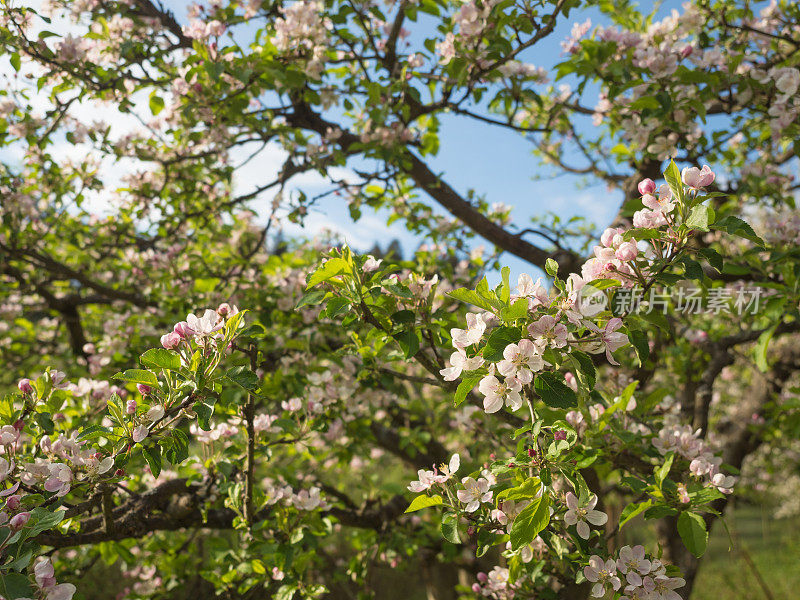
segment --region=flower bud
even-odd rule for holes
[[[21,432],[24,428],[25,424],[23,420],[22,419],[18,419],[14,422],[13,427],[19,432]]]
[[[623,242],[616,251],[616,258],[622,261],[629,261],[635,259],[639,252],[639,250],[636,243],[630,241],[628,242]]]
[[[652,179],[646,178],[639,182],[638,186],[638,190],[641,195],[653,194],[656,189],[656,184]]]
[[[681,58],[687,58],[693,53],[694,49],[692,45],[688,44],[687,45],[683,47],[680,53]]]
[[[119,468],[114,472],[114,476],[119,477],[121,477],[125,475],[125,470],[121,468]]]
[[[26,378],[22,378],[18,383],[18,389],[24,394],[32,394],[34,390],[31,384],[31,380]]]
[[[683,183],[693,189],[699,189],[707,186],[714,182],[715,178],[715,173],[706,165],[704,165],[701,170],[696,167],[688,167],[683,169],[681,173]]]
[[[144,396],[148,395],[151,392],[152,388],[148,385],[140,383],[139,382],[136,386],[141,395]]]
[[[231,311],[231,306],[227,303],[224,303],[220,304],[216,312],[222,317],[226,317]]]
[[[477,578],[479,582],[484,583],[488,581],[488,577],[486,573],[482,572],[477,573]]]
[[[179,336],[183,339],[186,339],[194,335],[194,331],[191,328],[186,321],[182,321],[174,325],[173,332]]]
[[[11,518],[9,524],[13,532],[14,531],[18,531],[23,528],[30,518],[31,514],[27,511],[18,514]]]
[[[558,441],[565,440],[566,440],[567,436],[567,432],[564,430],[557,430],[555,431],[554,432],[554,440]]]
[[[181,336],[174,332],[170,332],[161,336],[161,342],[162,346],[166,349],[172,349],[176,348],[180,345],[181,341]]]
[[[530,458],[534,458],[535,457],[537,453],[536,452],[533,448],[528,448],[527,451],[527,453]]]
[[[128,400],[126,406],[126,410],[127,414],[136,414],[137,404],[136,400],[130,399],[132,400]]]
[[[603,246],[607,247],[611,247],[614,236],[618,233],[616,229],[611,228],[607,228],[602,234],[600,239]]]
[[[6,507],[10,510],[16,510],[20,506],[21,502],[21,496],[17,494],[11,496],[6,499]]]

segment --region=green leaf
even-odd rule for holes
[[[753,242],[760,246],[764,247],[765,243],[755,232],[749,224],[740,218],[733,216],[728,216],[714,224],[714,229],[724,230],[729,234],[738,236]]]
[[[711,267],[721,273],[723,270],[724,263],[723,258],[717,251],[711,248],[702,248],[698,250],[698,253],[706,259]]]
[[[328,318],[334,318],[349,311],[351,306],[351,301],[347,298],[336,296],[329,300],[326,307],[325,312]]]
[[[702,204],[693,207],[686,221],[688,227],[702,231],[709,231],[709,226],[714,222],[715,216],[714,210],[709,206]]]
[[[549,372],[544,372],[537,375],[534,384],[536,392],[547,405],[554,408],[569,409],[577,406],[577,395],[564,381],[563,376],[557,373]]]
[[[461,541],[458,529],[458,522],[459,518],[457,513],[448,513],[443,516],[441,524],[441,531],[444,539],[454,544],[460,544]]]
[[[42,429],[46,434],[51,435],[54,431],[55,425],[53,421],[52,416],[49,412],[39,412],[41,413],[36,413],[34,417],[37,423]]]
[[[662,487],[663,483],[670,471],[674,460],[675,452],[668,452],[662,465],[656,469],[655,474],[656,485],[660,488]]]
[[[620,516],[619,523],[619,527],[620,529],[629,521],[646,510],[651,507],[652,502],[650,499],[642,502],[628,504],[623,510]]]
[[[414,312],[410,310],[401,310],[394,313],[390,316],[391,321],[396,324],[407,324],[415,322],[416,316]]]
[[[171,350],[160,348],[152,348],[140,356],[140,361],[143,366],[150,368],[159,368],[169,370],[179,370],[181,366],[180,356],[175,352]]]
[[[501,326],[492,331],[483,350],[483,358],[489,361],[497,361],[503,359],[503,352],[508,345],[517,342],[521,339],[521,334],[519,328],[513,327]]]
[[[683,201],[684,197],[683,183],[682,182],[680,171],[674,161],[672,159],[664,172],[664,176],[667,183],[675,198],[680,201]]]
[[[107,435],[113,432],[109,428],[94,424],[87,427],[82,430],[77,437],[77,439],[93,439]]]
[[[682,512],[678,518],[677,526],[678,532],[685,546],[694,556],[699,558],[705,553],[708,540],[708,534],[705,521],[700,515],[692,512]]]
[[[312,306],[320,304],[328,293],[326,290],[311,290],[303,295],[303,296],[300,300],[295,307],[295,309],[299,309],[305,306]]]
[[[393,338],[397,341],[404,353],[406,359],[413,357],[419,350],[420,344],[416,332],[412,329],[408,329],[392,335]]]
[[[13,52],[10,57],[10,63],[14,70],[18,72],[21,67],[21,60],[20,56],[18,52]]]
[[[163,109],[165,105],[164,99],[156,95],[151,95],[149,99],[149,107],[151,111],[154,116],[159,114]]]
[[[634,348],[640,366],[644,364],[649,357],[650,350],[646,332],[634,329],[629,329],[628,334],[629,336],[629,340]]]
[[[510,532],[510,539],[513,550],[517,550],[522,547],[533,542],[537,535],[544,530],[550,520],[549,507],[549,496],[544,495],[539,498],[535,499],[519,513],[513,522]]]
[[[411,513],[422,509],[444,504],[441,495],[428,496],[426,495],[421,495],[414,498],[414,499],[404,513]]]
[[[644,517],[646,520],[659,519],[669,516],[673,516],[679,512],[670,506],[662,505],[656,505],[651,507],[644,512]]]
[[[577,363],[576,373],[579,383],[590,390],[594,389],[596,382],[596,369],[592,359],[587,353],[575,350],[570,355]]]
[[[200,428],[205,431],[210,431],[211,428],[210,423],[210,419],[214,411],[214,404],[206,401],[200,401],[193,404],[192,410],[197,414],[197,421]]]
[[[518,298],[511,306],[502,309],[500,315],[503,321],[507,323],[510,323],[518,319],[526,317],[528,313],[528,305],[529,303],[527,298]]]
[[[308,278],[306,288],[307,290],[338,275],[344,271],[349,267],[348,262],[342,258],[331,258],[324,263]]]
[[[530,477],[520,485],[515,487],[509,488],[498,493],[496,497],[496,501],[505,500],[516,500],[534,498],[542,491],[542,483],[540,479],[536,477]]]
[[[765,372],[768,370],[767,351],[771,340],[779,324],[777,323],[762,333],[759,337],[753,351],[756,365],[761,372]]]
[[[684,270],[686,278],[701,281],[704,279],[705,275],[701,265],[696,261],[686,256],[680,257],[680,263],[684,266]]]
[[[493,309],[493,305],[483,298],[475,291],[465,288],[459,288],[447,294],[449,296],[455,299],[485,309],[483,310],[492,311]]]
[[[474,374],[463,377],[456,390],[454,398],[454,403],[456,407],[462,404],[471,390],[477,385],[484,376],[479,374]]]
[[[224,376],[237,385],[248,391],[255,391],[259,388],[260,382],[260,378],[246,366],[242,365],[228,370]]]
[[[545,272],[554,278],[557,274],[559,266],[555,260],[551,258],[547,258],[545,265]]]
[[[123,372],[115,374],[112,378],[113,379],[148,385],[154,387],[158,387],[158,380],[155,374],[149,371],[138,369],[130,369]]]
[[[19,573],[12,572],[0,576],[0,589],[3,593],[2,595],[8,600],[15,600],[19,598],[32,598],[35,594],[32,589],[29,581],[27,577]]]
[[[510,284],[509,280],[510,276],[510,268],[506,266],[501,269],[502,282],[500,295],[499,297],[501,301],[505,304],[509,302],[510,296]]]
[[[158,444],[148,449],[143,446],[142,451],[143,456],[149,467],[153,476],[157,478],[161,471],[162,462],[161,457],[161,448]]]

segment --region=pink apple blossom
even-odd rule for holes
[[[687,167],[682,170],[681,175],[684,184],[693,189],[700,189],[706,187],[715,181],[715,173],[706,165],[704,165],[701,170],[696,167]]]

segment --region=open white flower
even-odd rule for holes
[[[220,330],[224,326],[224,321],[220,319],[216,311],[207,308],[201,317],[188,313],[186,321],[191,330],[194,332],[195,337],[200,338],[210,336]]]
[[[589,566],[584,568],[584,574],[587,580],[593,583],[592,592],[592,596],[599,598],[604,596],[606,591],[608,585],[615,591],[621,587],[621,581],[616,574],[616,564],[614,560],[610,559],[604,562],[601,557],[597,555],[590,556]]]
[[[505,377],[509,377],[514,378],[522,384],[530,384],[533,380],[533,373],[542,369],[544,362],[537,348],[531,340],[523,339],[516,344],[513,343],[506,346],[503,353],[504,359],[497,363],[497,368],[499,373]]]
[[[463,350],[460,348],[450,356],[450,367],[440,370],[440,373],[443,377],[445,381],[453,381],[457,379],[464,370],[471,371],[477,369],[484,364],[484,359],[479,356],[469,358]]]
[[[459,501],[466,504],[465,512],[475,512],[479,507],[481,503],[487,503],[492,501],[492,493],[489,489],[489,482],[484,478],[475,479],[471,477],[466,477],[461,481],[465,488],[457,491],[457,497]]]
[[[522,405],[522,399],[520,393],[522,387],[520,382],[516,379],[512,377],[507,377],[504,382],[500,382],[494,375],[488,375],[479,382],[479,390],[485,397],[483,403],[485,412],[490,413],[494,413],[498,411],[502,408],[504,403],[514,411],[518,410]]]
[[[584,539],[589,539],[590,530],[588,523],[597,526],[602,526],[607,522],[608,518],[606,514],[600,511],[594,510],[597,502],[597,495],[592,495],[584,506],[580,505],[578,499],[571,491],[566,494],[566,502],[568,509],[565,514],[564,519],[567,525],[575,525],[579,536]]]
[[[455,348],[465,348],[470,345],[477,344],[481,339],[486,328],[486,324],[481,314],[473,313],[468,313],[466,317],[468,328],[465,330],[455,328],[451,329],[452,341]]]

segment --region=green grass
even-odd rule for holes
[[[769,509],[757,507],[740,507],[728,513],[726,519],[731,535],[730,539],[722,523],[717,523],[712,531],[706,556],[702,560],[692,600],[795,600],[800,598],[800,518],[775,520]],[[758,575],[763,579],[767,591],[759,584]]]

